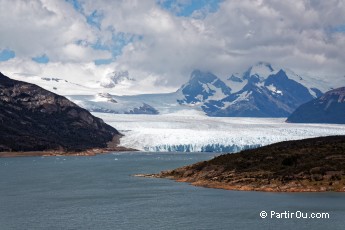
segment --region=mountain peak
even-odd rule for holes
[[[341,87],[341,88],[334,89],[327,92],[319,99],[322,100],[329,100],[329,98],[333,98],[338,100],[335,100],[340,103],[341,103],[345,102],[345,87]]]
[[[196,103],[203,102],[207,100],[218,100],[223,98],[231,94],[231,88],[230,88],[214,74],[210,72],[204,72],[200,70],[194,70],[191,74],[190,80],[179,89],[186,98],[183,100],[179,100],[179,103],[195,104]]]
[[[267,62],[261,61],[256,64],[254,65],[257,66],[263,66],[267,68],[272,72],[274,71],[274,70],[271,64]]]
[[[270,75],[274,73],[274,69],[270,63],[264,62],[258,62],[258,63],[248,68],[248,70],[244,72],[243,77],[243,79],[249,79],[251,76],[256,75],[260,76],[260,78],[265,79]]]
[[[210,72],[206,71],[202,71],[197,69],[198,70],[194,70],[191,74],[190,81],[199,81],[203,83],[210,83],[218,79],[217,76],[216,76]]]
[[[233,74],[229,77],[226,79],[234,82],[242,83],[243,81],[239,75],[238,73],[234,74]]]
[[[282,69],[280,69],[275,75],[279,77],[281,77],[288,78],[286,72]]]

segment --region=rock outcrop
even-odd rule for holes
[[[106,148],[111,143],[117,142],[121,135],[116,129],[106,124],[99,118],[95,117],[86,110],[81,108],[66,98],[53,93],[35,85],[29,83],[13,80],[0,73],[0,151],[43,151],[50,150],[73,151],[82,151],[93,148]]]

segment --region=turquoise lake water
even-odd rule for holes
[[[132,177],[133,174],[158,172],[162,170],[170,169],[200,161],[211,159],[215,154],[203,153],[116,153],[91,157],[42,157],[0,158],[0,230],[15,229],[148,229],[333,229],[345,229],[345,193],[275,193],[230,191],[197,187],[164,179],[144,178]],[[290,213],[299,211],[304,214],[319,213],[329,213],[329,219],[284,218],[286,219],[270,218],[271,211],[278,213],[286,211]],[[262,211],[266,211],[270,215],[263,220],[258,214]]]

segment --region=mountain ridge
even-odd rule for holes
[[[341,87],[327,92],[322,96],[316,99],[310,101],[304,104],[299,107],[288,117],[287,122],[298,123],[326,123],[345,124],[345,87]]]
[[[233,74],[224,81],[211,72],[198,70],[194,70],[191,74],[188,81],[179,88],[176,92],[167,94],[160,94],[128,96],[121,96],[111,95],[111,97],[119,103],[116,104],[112,103],[96,102],[97,98],[87,100],[89,101],[75,100],[78,104],[87,108],[91,111],[106,111],[125,114],[134,111],[138,114],[148,113],[153,114],[172,112],[187,109],[202,110],[207,116],[224,117],[287,117],[300,105],[317,97],[322,95],[322,91],[314,86],[318,84],[309,82],[307,80],[289,70],[277,68],[266,62],[261,62],[249,68],[242,74]],[[152,109],[148,110],[139,109],[146,105]]]
[[[227,77],[221,78],[208,71],[194,70],[190,75],[189,80],[174,92],[170,93],[150,94],[141,94],[129,96],[119,96],[113,93],[108,93],[109,98],[105,100],[99,97],[100,92],[95,88],[82,88],[78,85],[78,90],[88,90],[90,93],[71,95],[65,95],[77,104],[87,109],[92,112],[103,112],[121,114],[131,113],[140,114],[161,114],[190,109],[202,111],[209,116],[215,116],[222,117],[226,116],[235,117],[243,116],[248,117],[288,117],[296,108],[302,104],[320,96],[329,89],[332,88],[332,84],[319,81],[307,76],[301,76],[288,69],[274,66],[266,62],[260,62],[245,70],[242,74],[237,73],[231,74]],[[121,84],[112,88],[115,83],[113,77],[117,78],[129,78],[128,72],[115,72],[107,76],[110,80],[109,84],[101,93],[103,94],[109,91],[122,89]],[[65,80],[56,81],[44,81],[44,84],[48,83],[60,92],[60,87],[67,87],[67,85],[72,83]],[[134,80],[130,84],[135,84]]]
[[[293,80],[288,77],[286,72],[282,69],[274,72],[272,65],[265,63],[261,66],[260,71],[264,72],[263,77],[256,72],[252,73],[255,68],[251,67],[243,74],[242,78],[236,77],[233,74],[229,79],[237,84],[243,84],[243,88],[218,101],[206,101],[202,107],[208,116],[227,116],[264,117],[285,117],[292,113],[298,106],[310,100],[314,99],[314,95],[309,92],[312,90],[308,88],[300,83]],[[314,92],[319,92],[316,88]]]
[[[106,148],[110,146],[110,143],[115,144],[122,135],[116,129],[108,125],[102,120],[91,115],[90,112],[78,106],[64,97],[46,90],[36,85],[11,79],[1,73],[0,75],[0,151],[41,151],[50,150],[73,151],[81,151],[93,148]]]

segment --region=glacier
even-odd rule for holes
[[[254,148],[282,141],[294,140],[321,136],[336,135],[345,135],[345,125],[329,124],[303,124],[285,123],[286,118],[253,118],[231,117],[209,117],[205,115],[200,111],[186,110],[167,114],[153,115],[133,114],[129,115],[123,114],[114,114],[93,112],[93,115],[101,118],[107,123],[113,126],[125,135],[121,140],[121,145],[127,147],[149,152],[236,152],[246,149]]]

